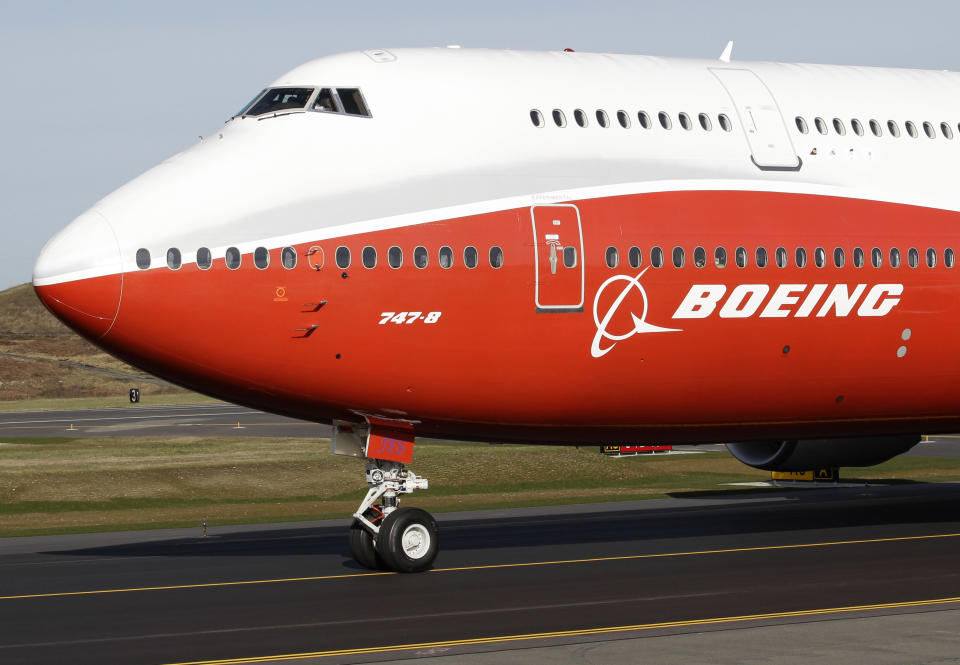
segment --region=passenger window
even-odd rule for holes
[[[682,268],[685,264],[685,253],[682,247],[677,246],[673,248],[672,255],[673,264],[677,268]]]
[[[890,264],[892,268],[899,268],[901,264],[901,256],[898,248],[891,248],[890,253]]]
[[[821,247],[816,247],[814,251],[814,258],[815,264],[817,268],[822,268],[825,266],[826,258],[825,250]]]
[[[322,88],[314,104],[313,109],[317,111],[336,113],[340,113],[340,108],[334,95],[332,89],[326,88]]]
[[[370,269],[374,268],[377,264],[377,252],[375,248],[371,246],[365,246],[362,250],[361,259],[362,257],[362,263],[365,268]]]
[[[743,247],[737,247],[735,251],[735,260],[737,267],[742,268],[746,268],[748,261],[748,255],[747,250]]]
[[[845,264],[845,258],[844,251],[841,247],[834,248],[834,259],[835,267],[842,268]]]
[[[288,270],[296,268],[298,258],[296,250],[292,247],[284,247],[281,252],[281,265]],[[321,256],[321,261],[318,267],[322,267],[322,253]],[[317,248],[310,248],[315,250],[319,250],[318,246]]]
[[[417,246],[414,250],[413,256],[414,264],[418,269],[423,269],[427,267],[428,263],[428,252],[424,246]]]
[[[572,268],[576,266],[577,262],[577,256],[576,247],[568,246],[563,249],[563,260],[565,268]]]
[[[718,120],[721,127],[725,132],[732,132],[732,124],[729,118],[726,114],[718,114]]]
[[[639,248],[634,246],[629,249],[628,254],[628,260],[630,267],[635,268],[639,268],[642,263],[642,254]]]
[[[492,268],[497,269],[502,267],[504,259],[502,249],[497,246],[493,246],[489,252],[489,262]]]
[[[554,109],[552,112],[552,117],[557,127],[566,127],[566,121],[565,116],[562,110],[558,109]]]
[[[603,110],[598,109],[595,114],[599,125],[604,128],[607,128],[609,125],[609,121],[607,113]]]
[[[531,109],[530,114],[531,122],[535,127],[540,128],[544,127],[545,123],[541,112],[536,109]]]
[[[448,246],[442,246],[439,251],[438,258],[439,264],[441,268],[448,269],[453,267],[454,259],[453,250]]]
[[[307,265],[316,270],[323,268],[323,249],[315,245],[306,251],[305,255],[307,258]],[[283,267],[295,268],[297,265],[297,251],[292,247],[284,247],[284,253],[280,257],[283,262]],[[289,249],[293,256],[287,256],[285,251]]]
[[[855,247],[853,251],[853,264],[855,268],[862,268],[864,265],[864,251],[859,247]]]
[[[767,250],[763,247],[758,247],[755,253],[756,265],[760,268],[765,268],[767,261]]]
[[[874,119],[870,119],[869,123],[872,133],[877,137],[882,136],[882,127],[880,123]]]
[[[388,248],[388,265],[393,269],[399,269],[403,263],[403,253],[401,248],[397,246],[392,246]]]
[[[842,120],[838,118],[833,118],[833,126],[835,131],[838,135],[843,136],[846,134],[846,130]]]
[[[338,88],[337,91],[339,98],[345,113],[351,115],[367,117],[371,116],[370,112],[363,98],[361,91],[357,88]]]
[[[889,120],[887,123],[888,130],[893,137],[900,137],[900,132],[899,127],[895,121]]]
[[[141,248],[137,250],[135,257],[137,267],[142,270],[149,268],[151,263],[151,256],[149,251],[145,248]]]
[[[464,250],[463,258],[465,266],[470,269],[476,268],[479,262],[479,255],[477,249],[472,246],[467,246]]]
[[[941,132],[943,136],[947,139],[953,139],[953,131],[950,125],[946,122],[942,122],[940,126]]]
[[[807,256],[805,248],[801,247],[798,247],[795,252],[795,260],[797,267],[802,268],[806,267],[807,261]]]
[[[280,252],[280,265],[281,265],[288,270],[292,270],[297,267],[297,251],[292,247],[284,247]]]
[[[928,248],[926,252],[926,263],[928,268],[935,268],[937,261],[937,254],[936,250],[932,248]]]
[[[699,246],[694,249],[694,263],[695,267],[700,268],[705,267],[706,263],[706,253],[704,248]]]
[[[692,130],[693,127],[692,122],[688,114],[682,111],[679,115],[679,121],[682,128],[687,131]]]
[[[923,124],[924,131],[928,138],[932,139],[936,137],[936,131],[931,123],[927,121],[924,121]]]
[[[254,251],[254,264],[257,269],[266,269],[269,265],[270,260],[269,251],[264,247],[257,247]]]
[[[795,120],[798,131],[803,134],[809,134],[809,129],[805,119],[800,116],[796,116]]]
[[[783,268],[787,266],[787,253],[786,249],[782,247],[778,247],[775,251],[775,259],[776,263],[779,268]]]
[[[581,127],[585,127],[588,125],[588,121],[587,117],[585,113],[582,109],[575,109],[574,114],[575,122]]]
[[[606,249],[605,255],[606,265],[612,269],[617,267],[619,262],[619,256],[618,251],[615,247],[611,246]]]
[[[917,138],[918,132],[913,122],[908,120],[905,124],[906,130],[909,136],[913,138]]]
[[[304,109],[315,88],[275,88],[269,90],[250,108],[242,115],[247,116],[256,116],[288,110]]]
[[[197,250],[196,257],[196,262],[199,269],[206,270],[212,266],[212,254],[210,248],[202,247]]]
[[[338,268],[344,270],[350,267],[351,261],[351,254],[349,248],[342,246],[338,246],[335,253],[335,261]]]
[[[880,249],[875,246],[871,251],[871,263],[874,268],[880,268],[882,265],[882,253]]]
[[[653,267],[658,269],[662,267],[664,259],[663,250],[658,246],[654,246],[651,250],[651,264]]]
[[[618,121],[621,126],[626,129],[630,128],[631,124],[630,117],[625,110],[618,110],[617,115]]]
[[[698,118],[701,128],[706,131],[712,131],[712,122],[709,116],[704,113],[699,113]]]
[[[233,270],[240,268],[241,264],[241,254],[238,248],[234,247],[228,247],[225,253],[225,264],[228,269]]]
[[[651,121],[650,117],[648,113],[644,111],[638,111],[638,120],[642,128],[646,129],[650,129],[651,125]]]
[[[814,123],[816,127],[818,132],[822,135],[827,135],[828,131],[827,125],[823,118],[819,117],[814,118]]]
[[[910,248],[908,251],[908,264],[910,268],[914,268],[918,267],[919,263],[919,254],[916,248]]]
[[[854,118],[850,121],[852,129],[857,136],[864,136],[864,129],[860,121]]]
[[[716,247],[714,256],[715,266],[718,268],[724,268],[727,263],[727,255],[726,251],[724,247]]]
[[[660,112],[658,115],[659,122],[664,129],[668,130],[672,128],[672,122],[668,113],[664,112]]]
[[[955,264],[955,256],[953,248],[948,248],[944,250],[944,266],[949,269],[953,268]]]
[[[180,250],[176,248],[169,248],[166,256],[168,268],[174,270],[178,270],[181,266],[182,263]]]

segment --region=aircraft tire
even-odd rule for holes
[[[374,544],[372,535],[359,521],[355,519],[350,526],[349,535],[349,544],[351,553],[356,562],[362,566],[371,570],[383,570],[387,568],[378,553]]]
[[[399,508],[386,516],[380,525],[376,545],[376,550],[386,567],[397,572],[408,573],[424,571],[431,566],[438,552],[438,525],[431,514],[419,508]]]

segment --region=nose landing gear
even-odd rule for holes
[[[366,465],[366,477],[370,488],[355,514],[349,537],[350,548],[355,560],[364,567],[376,570],[390,570],[398,572],[419,572],[431,567],[438,550],[438,527],[434,518],[426,511],[416,508],[398,508],[399,495],[412,493],[415,489],[428,489],[428,481],[408,470],[400,462],[372,459]]]

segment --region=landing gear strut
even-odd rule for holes
[[[351,552],[359,564],[370,569],[403,572],[420,572],[430,567],[438,552],[438,529],[436,521],[428,512],[417,508],[398,508],[399,495],[412,493],[415,489],[428,489],[428,481],[406,469],[402,463],[369,458],[366,467],[366,478],[370,488],[354,516],[349,537]]]

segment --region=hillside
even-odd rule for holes
[[[123,395],[132,387],[138,387],[143,395],[189,392],[144,373],[110,356],[72,332],[49,313],[36,296],[30,284],[24,284],[0,292],[0,409],[5,401],[47,398],[100,397]]]

